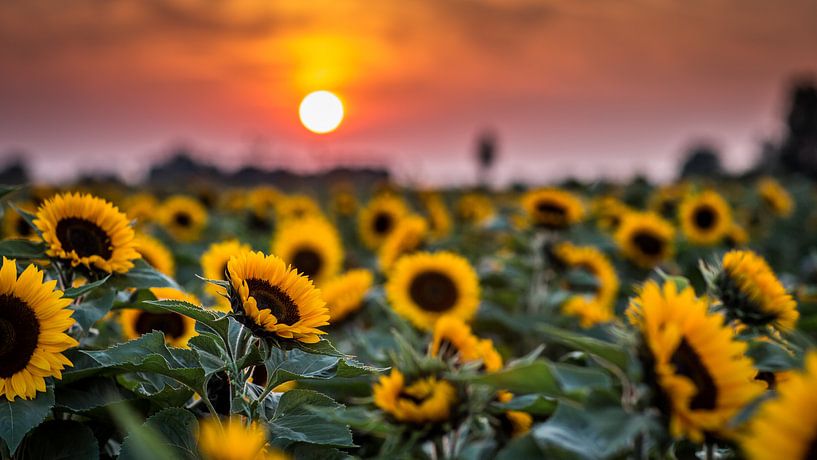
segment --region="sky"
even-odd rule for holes
[[[640,172],[660,180],[672,177],[685,149],[700,139],[721,149],[726,166],[737,171],[755,161],[761,140],[782,136],[787,86],[794,77],[817,74],[817,3],[813,0],[689,0],[399,0],[291,0],[3,0],[0,11],[0,162],[23,152],[38,180],[64,180],[79,172],[113,172],[136,181],[171,148],[183,145],[194,149],[202,159],[232,170],[247,164],[310,171],[338,165],[389,167],[398,179],[416,185],[467,184],[475,178],[473,155],[477,135],[487,128],[498,134],[499,154],[494,180],[498,184],[519,181],[539,183],[571,176],[583,178],[625,178]],[[337,131],[323,136],[308,132],[298,120],[298,103],[314,90],[332,90],[344,101],[346,117]]]

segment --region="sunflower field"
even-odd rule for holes
[[[806,179],[761,177],[714,181],[692,180],[655,186],[643,181],[491,191],[482,189],[417,190],[386,183],[367,189],[350,182],[327,183],[322,190],[284,191],[268,185],[233,189],[105,186],[100,185],[1,187],[3,239],[0,245],[0,458],[143,459],[326,459],[357,458],[456,459],[672,459],[695,458],[805,459],[817,456],[817,191]]]

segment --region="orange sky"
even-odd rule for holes
[[[681,151],[694,138],[712,139],[724,149],[728,166],[741,167],[751,163],[759,139],[780,134],[779,119],[785,107],[784,86],[792,76],[817,71],[817,4],[814,0],[614,1],[580,0],[529,1],[525,0],[280,1],[258,0],[4,0],[0,5],[0,150],[19,148],[29,151],[39,177],[59,178],[78,170],[111,169],[133,179],[168,146],[184,141],[221,165],[237,167],[246,161],[308,169],[339,163],[387,165],[401,178],[417,183],[462,182],[474,177],[470,159],[475,134],[485,126],[495,127],[503,144],[498,180],[547,180],[569,174],[591,177],[647,172],[658,178],[670,175]],[[297,120],[297,106],[302,95],[319,88],[337,92],[346,102],[347,118],[336,133],[320,137],[306,131]]]

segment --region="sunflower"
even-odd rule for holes
[[[595,325],[612,321],[615,317],[613,309],[611,304],[604,303],[594,298],[590,298],[580,295],[571,296],[562,306],[561,310],[563,314],[579,318],[579,323],[582,328],[589,328]]]
[[[74,324],[73,311],[67,308],[72,299],[63,298],[63,292],[55,289],[56,281],[43,282],[43,272],[30,264],[18,278],[16,261],[4,258],[0,270],[0,395],[12,401],[18,396],[24,399],[33,399],[37,392],[46,392],[45,378],[54,377],[61,380],[61,370],[73,364],[61,353],[69,348],[77,346],[78,342],[64,332]]]
[[[44,202],[39,208],[34,223],[42,234],[48,247],[47,252],[49,256],[68,261],[75,267],[81,264],[88,268],[95,267],[106,272],[125,273],[133,267],[133,260],[141,258],[134,246],[134,232],[125,215],[107,201],[89,195],[69,194],[58,195]]]
[[[688,196],[680,204],[678,216],[683,234],[693,244],[704,246],[719,244],[727,234],[732,224],[732,218],[730,206],[719,194],[713,191],[706,191],[699,194]]]
[[[468,322],[475,314],[479,304],[480,297],[478,276],[466,259],[456,254],[448,252],[435,253],[421,252],[405,256],[399,259],[390,273],[385,288],[386,294],[395,312],[404,317],[421,329],[431,330],[436,322],[442,315],[449,314],[456,316]]]
[[[509,410],[504,413],[505,419],[510,426],[511,436],[515,438],[525,435],[530,431],[533,423],[533,419],[531,415],[525,412],[513,410]],[[499,391],[497,394],[497,400],[503,403],[507,403],[513,400],[513,394],[507,391]]]
[[[624,215],[633,211],[630,207],[617,198],[610,196],[603,196],[593,200],[591,204],[591,209],[596,219],[596,223],[599,228],[605,231],[614,232],[619,226]]]
[[[379,265],[384,272],[389,270],[400,256],[416,251],[424,244],[428,231],[428,225],[425,219],[419,216],[411,215],[400,220],[394,231],[388,235],[379,249]]]
[[[290,460],[290,456],[283,452],[268,446],[264,427],[255,422],[245,423],[241,417],[235,415],[220,422],[212,418],[206,418],[199,423],[198,446],[201,455],[204,460]]]
[[[279,200],[276,206],[276,216],[279,221],[295,220],[310,217],[314,218],[323,216],[321,209],[317,202],[309,196],[305,195],[291,195],[286,196]]]
[[[749,236],[745,229],[742,226],[735,222],[733,222],[726,234],[724,238],[724,242],[727,247],[732,248],[742,247],[746,245],[749,241]]]
[[[687,194],[690,188],[689,183],[680,183],[678,184],[666,185],[656,190],[649,199],[648,204],[648,209],[668,219],[674,219],[678,212],[678,205]]]
[[[675,232],[671,224],[656,214],[650,213],[633,212],[625,215],[619,228],[615,234],[615,240],[620,251],[626,258],[641,268],[650,269],[673,256],[674,249],[673,242]]]
[[[547,188],[527,192],[522,199],[523,206],[531,222],[536,226],[552,230],[559,230],[567,228],[583,219],[584,213],[584,208],[579,198],[573,194],[564,190],[552,188]]]
[[[270,222],[274,215],[276,207],[284,195],[277,189],[271,186],[258,186],[249,191],[246,195],[246,199],[245,203],[254,217],[262,221]]]
[[[320,283],[337,275],[342,267],[344,253],[341,239],[335,227],[324,218],[311,216],[300,219],[292,219],[282,222],[273,239],[271,246],[271,252],[296,269],[303,275],[308,277],[316,283]]]
[[[3,216],[3,235],[7,238],[21,238],[33,240],[38,240],[39,237],[34,229],[16,210],[11,209],[7,209]],[[33,212],[37,209],[32,202],[17,203],[18,208],[27,212]]]
[[[153,221],[156,217],[156,211],[158,207],[158,201],[151,193],[139,193],[131,195],[124,199],[122,208],[129,220],[136,221],[137,225]]]
[[[746,250],[733,250],[724,255],[722,261],[722,269],[714,282],[716,290],[730,319],[736,319],[748,325],[755,326],[770,324],[781,330],[788,331],[794,328],[799,316],[796,302],[786,290],[766,261],[754,252]]]
[[[353,269],[324,283],[321,288],[321,292],[329,310],[330,320],[333,324],[342,320],[352,313],[360,309],[363,305],[363,301],[373,284],[373,275],[369,270],[363,269]]]
[[[791,215],[794,208],[794,204],[790,194],[779,182],[772,178],[764,178],[758,184],[758,194],[768,208],[776,215],[780,217],[787,217]]]
[[[172,277],[175,272],[175,263],[172,252],[161,242],[157,239],[147,234],[139,233],[134,237],[134,246],[136,250],[148,264],[158,271]]]
[[[388,235],[397,227],[397,223],[408,213],[408,209],[405,203],[401,198],[388,194],[384,194],[372,199],[358,214],[358,229],[361,240],[369,249],[377,249],[383,242]]]
[[[473,225],[480,225],[484,224],[493,218],[496,213],[494,206],[490,199],[485,195],[478,193],[468,193],[459,198],[456,204],[456,214],[460,221]]]
[[[315,288],[309,278],[299,275],[297,269],[288,267],[282,259],[273,255],[267,256],[260,252],[243,252],[232,257],[228,263],[228,270],[233,291],[233,310],[237,315],[237,319],[250,328],[258,335],[268,336],[273,334],[285,339],[293,339],[306,343],[316,343],[324,332],[318,328],[329,324],[329,312],[319,290]]]
[[[174,195],[164,201],[159,209],[159,220],[164,229],[176,240],[184,242],[192,242],[197,240],[207,223],[208,217],[207,211],[203,205],[196,199],[182,195]]]
[[[592,246],[577,246],[567,242],[557,244],[553,251],[556,259],[568,269],[581,270],[589,274],[595,279],[597,284],[592,295],[597,304],[611,311],[619,290],[619,279],[613,264],[602,251]]]
[[[167,344],[176,347],[187,348],[187,344],[190,338],[197,335],[195,328],[196,321],[189,317],[173,312],[151,312],[135,309],[123,309],[119,319],[124,337],[129,340],[135,339],[155,330],[163,332]],[[197,297],[191,294],[183,292],[174,288],[164,287],[166,288],[150,288],[150,292],[159,300],[181,300],[198,306],[202,305]]]
[[[442,422],[448,419],[457,397],[455,388],[449,382],[432,377],[419,378],[410,383],[406,382],[405,376],[398,369],[392,369],[390,376],[383,375],[373,387],[374,404],[400,422],[419,424]]]
[[[334,185],[331,191],[331,208],[336,215],[343,216],[352,216],[357,212],[358,204],[354,186],[350,183],[346,182],[342,182]]]
[[[817,440],[817,396],[813,390],[817,385],[817,352],[812,351],[805,356],[805,369],[801,372],[792,373],[788,380],[778,384],[776,397],[763,402],[748,424],[746,432],[740,439],[741,448],[749,460],[801,459],[806,460],[814,457]]]
[[[227,280],[227,263],[232,256],[244,252],[250,251],[251,247],[247,244],[243,244],[236,240],[228,240],[226,241],[212,243],[202,255],[200,261],[204,278],[214,280]],[[222,311],[229,311],[230,307],[230,301],[225,296],[223,289],[211,283],[207,283],[205,290],[216,302],[216,309]]]
[[[450,214],[446,205],[442,198],[437,194],[432,194],[422,197],[422,202],[426,215],[429,226],[429,233],[430,237],[436,240],[440,240],[445,238],[450,234],[452,225]]]
[[[763,384],[754,380],[756,373],[751,360],[745,355],[748,345],[736,339],[734,330],[724,324],[724,316],[708,312],[708,301],[697,297],[690,286],[679,291],[674,281],[667,281],[662,287],[650,280],[643,287],[637,297],[633,299],[626,313],[632,323],[640,330],[644,353],[646,374],[653,385],[658,406],[669,420],[670,433],[675,438],[686,437],[695,442],[701,442],[705,433],[715,433],[725,428],[727,423],[752,400],[763,391]]]

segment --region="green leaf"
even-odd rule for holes
[[[79,304],[74,304],[68,307],[74,311],[73,317],[85,332],[111,310],[116,296],[116,291],[107,288],[90,292]]]
[[[322,339],[318,342],[313,344],[309,344],[298,341],[294,342],[295,347],[308,353],[331,356],[336,356],[340,357],[345,355],[339,351],[326,339]]]
[[[340,358],[335,356],[317,355],[294,349],[287,352],[274,348],[270,353],[270,357],[265,364],[270,381],[275,385],[289,380],[304,379],[332,379],[337,377],[348,378],[377,373],[385,371],[385,369],[376,368],[362,364],[349,357]]]
[[[531,435],[527,433],[527,435],[514,439],[501,450],[497,453],[496,460],[512,460],[540,458],[545,458],[539,447]]]
[[[328,411],[321,408],[316,408],[313,413],[323,419],[334,423],[352,426],[354,430],[382,437],[395,434],[399,431],[399,428],[385,421],[380,413],[366,409],[365,407],[349,407]]]
[[[287,392],[282,395],[272,417],[269,422],[268,428],[271,439],[281,438],[293,441],[324,445],[335,447],[354,447],[350,430],[348,426],[336,423],[329,423],[324,419],[314,414],[314,410],[334,411],[345,407],[325,395],[312,391],[295,389]]]
[[[75,299],[92,291],[105,283],[109,278],[110,280],[111,275],[106,276],[106,277],[91,283],[86,284],[78,287],[67,288],[64,292],[64,296],[70,298]]]
[[[145,422],[139,429],[132,431],[123,443],[119,456],[119,460],[138,460],[143,459],[148,460],[156,458],[152,445],[156,441],[160,442],[166,456],[177,459],[199,459],[196,438],[196,434],[198,430],[198,422],[195,416],[187,410],[178,408],[168,408],[149,418]]]
[[[0,185],[0,198],[4,198],[8,195],[23,188],[24,187],[20,186]]]
[[[119,374],[116,379],[122,386],[136,395],[143,398],[149,399],[151,404],[159,408],[180,407],[188,403],[193,395],[193,391],[172,378],[157,374],[140,372]]]
[[[456,375],[451,377],[456,380],[464,380],[489,385],[497,389],[504,389],[514,393],[525,394],[533,393],[546,395],[555,397],[569,395],[584,395],[594,388],[603,388],[612,386],[612,379],[604,372],[598,369],[577,366],[540,360],[516,366],[512,366],[495,373],[475,375]]]
[[[227,343],[229,326],[229,321],[228,317],[220,313],[203,308],[184,301],[176,300],[150,300],[134,306],[134,308],[141,309],[148,311],[171,312],[180,314],[196,320],[198,324],[205,326],[213,332],[217,334]]]
[[[25,435],[32,429],[40,424],[48,414],[55,402],[53,385],[48,384],[46,392],[37,394],[33,400],[24,400],[18,397],[11,403],[4,397],[0,402],[0,436],[5,442],[12,453],[16,450]]]
[[[76,413],[84,412],[117,403],[134,399],[135,395],[123,388],[114,381],[108,378],[98,378],[94,377],[58,387],[55,393],[55,406]]]
[[[512,400],[506,403],[495,403],[496,407],[504,411],[509,410],[523,411],[535,415],[544,416],[551,415],[557,407],[558,403],[555,399],[537,394],[524,395],[514,396]]]
[[[18,458],[23,459],[75,460],[94,460],[99,459],[99,449],[98,442],[91,429],[80,422],[64,420],[51,420],[41,425],[32,432],[27,439],[21,452],[18,452]]]
[[[787,350],[774,343],[762,341],[751,341],[747,354],[754,362],[756,368],[761,371],[774,372],[787,370],[798,367],[798,362],[796,357],[791,355]]]
[[[134,267],[125,274],[116,274],[110,281],[111,285],[116,288],[122,290],[130,288],[143,289],[154,287],[171,287],[180,289],[180,286],[171,278],[156,270],[140,258],[134,262]]]
[[[599,357],[617,366],[621,369],[626,369],[628,358],[626,351],[620,346],[613,343],[586,336],[544,324],[537,324],[536,330],[555,341]]]
[[[26,239],[7,239],[0,242],[0,257],[6,257],[12,259],[20,259],[24,260],[39,259],[46,259],[45,251],[46,247],[44,242],[33,241]]]
[[[193,337],[188,341],[188,345],[193,349],[197,351],[202,366],[208,376],[222,370],[227,366],[225,352],[218,344],[219,339],[216,335],[206,332],[204,332],[199,335]]]

